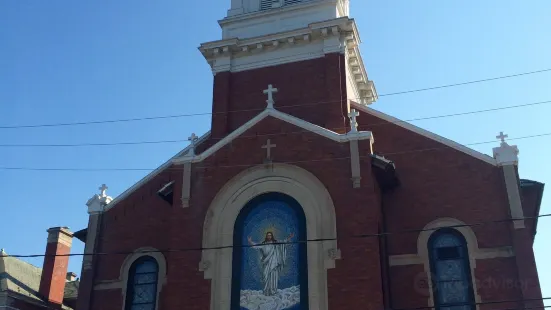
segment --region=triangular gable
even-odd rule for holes
[[[337,142],[341,143],[353,140],[374,140],[371,131],[363,131],[354,133],[350,132],[346,134],[340,134],[320,126],[308,122],[272,108],[268,108],[253,118],[205,151],[199,155],[185,156],[172,160],[174,164],[180,164],[188,162],[200,162],[204,160],[245,132],[264,119],[270,116],[279,119],[283,121]]]
[[[495,166],[497,166],[496,160],[488,155],[484,154],[458,143],[416,126],[404,121],[398,119],[389,115],[373,109],[361,104],[351,101],[351,108],[355,108],[362,112],[364,112],[371,115],[394,124],[398,126],[440,143],[444,145],[481,160]]]
[[[174,164],[180,164],[188,162],[201,162],[264,119],[270,116],[332,140],[341,143],[353,140],[371,140],[373,143],[373,134],[369,131],[363,131],[354,133],[350,132],[346,134],[340,134],[320,126],[311,123],[279,111],[273,108],[266,108],[265,110],[250,120],[221,140],[200,154],[198,155],[188,155],[191,148],[191,144],[170,159],[162,165],[150,173],[113,200],[107,206],[105,210],[106,211],[114,207],[119,202],[123,200],[143,185],[169,167]],[[198,145],[206,140],[210,135],[210,131],[199,138],[195,145]]]

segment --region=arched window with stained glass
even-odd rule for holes
[[[240,245],[233,250],[232,297],[231,310],[279,309],[284,310],[302,310],[309,309],[308,302],[308,271],[306,242],[299,242],[307,239],[305,213],[297,201],[289,196],[279,193],[266,193],[251,200],[241,211],[235,223],[234,230],[234,244]]]
[[[475,309],[475,305],[472,282],[472,278],[469,260],[469,256],[467,244],[465,239],[461,233],[454,229],[440,229],[432,234],[429,240],[428,245],[432,278],[434,305],[437,310],[471,310]]]
[[[159,267],[157,262],[152,256],[144,256],[141,257],[133,263],[129,271],[128,286],[126,296],[125,310],[156,310],[158,277]]]

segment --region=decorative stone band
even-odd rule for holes
[[[471,259],[476,259],[478,260],[483,259],[504,258],[509,257],[513,257],[514,253],[513,248],[509,246],[493,248],[483,248],[473,253],[470,253]],[[403,255],[393,255],[389,256],[389,262],[390,266],[400,266],[411,265],[424,264],[425,262],[423,257],[417,254],[405,254]]]
[[[346,55],[349,69],[353,74],[355,86],[360,94],[360,101],[365,104],[369,104],[379,99],[373,82],[369,80],[363,62],[359,49],[360,37],[354,20],[347,17],[342,17],[328,21],[313,23],[304,28],[257,37],[244,39],[235,38],[215,41],[202,44],[199,49],[210,65],[214,74],[227,71],[236,72],[279,64],[318,58],[330,53],[340,53]],[[287,48],[287,52],[282,51]]]

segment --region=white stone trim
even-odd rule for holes
[[[160,292],[167,282],[167,264],[164,255],[156,249],[151,247],[145,247],[138,249],[126,257],[121,266],[119,279],[113,280],[107,280],[100,282],[94,286],[94,290],[102,290],[121,289],[123,307],[121,308],[125,310],[126,296],[130,269],[133,263],[140,258],[145,256],[149,256],[153,258],[157,261],[158,267],[157,293],[156,300],[156,309],[159,309]]]
[[[191,162],[189,162],[184,164],[183,175],[182,195],[181,199],[182,207],[185,208],[189,207],[189,203],[191,198],[191,173],[192,171]]]
[[[520,193],[520,189],[515,165],[506,165],[502,167],[504,178],[508,199],[509,205],[510,215],[512,219],[519,219],[513,221],[513,225],[515,229],[521,229],[525,228],[524,215],[521,199]]]
[[[511,146],[504,141],[498,146],[500,147],[493,148],[493,156],[496,160],[497,164],[500,166],[518,165],[518,158],[519,150],[516,145]]]
[[[337,246],[336,218],[334,206],[330,194],[318,178],[309,172],[299,167],[278,163],[268,166],[258,166],[244,171],[230,180],[218,193],[211,203],[205,219],[203,237],[203,248],[232,245],[233,241],[234,224],[241,210],[251,199],[264,193],[277,192],[288,195],[296,200],[302,207],[305,213],[308,239],[322,238],[335,240],[320,242],[311,242],[307,244],[308,261],[309,309],[314,310],[328,310],[327,291],[327,269],[335,267],[334,259],[338,259],[340,255]],[[232,265],[233,252],[231,247],[215,251],[203,250],[200,266],[206,279],[211,279],[211,310],[229,310],[231,301]]]
[[[367,75],[359,48],[360,40],[359,34],[354,20],[347,17],[341,17],[312,23],[306,27],[273,33],[272,28],[269,34],[247,38],[233,38],[214,41],[202,44],[199,49],[211,67],[213,74],[229,71],[236,72],[300,61],[320,58],[329,53],[338,53],[346,55],[350,87],[358,94],[356,99],[365,104],[369,104],[379,99],[373,82],[369,80]]]
[[[279,111],[275,109],[265,109],[265,110],[228,135],[224,138],[202,153],[198,155],[188,156],[183,156],[179,158],[174,158],[171,163],[178,164],[183,164],[189,162],[200,162],[204,160],[245,132],[264,119],[268,117],[273,117],[324,137],[340,143],[356,140],[369,140],[373,141],[372,133],[368,131],[363,131],[355,133],[350,132],[346,134],[339,134],[323,127],[307,122],[303,120]]]
[[[360,158],[358,145],[358,141],[350,141],[350,145],[351,165],[351,177],[353,188],[360,188],[361,186],[361,173]]]
[[[416,133],[420,135],[438,142],[444,145],[481,160],[485,162],[494,166],[497,166],[495,159],[489,156],[474,150],[451,140],[438,135],[428,131],[404,121],[398,119],[382,112],[375,110],[364,105],[351,101],[351,106],[359,110],[394,124],[398,126]]]

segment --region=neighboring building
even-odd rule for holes
[[[74,273],[67,272],[69,256],[56,256],[70,253],[73,234],[66,228],[56,227],[48,230],[48,236],[43,269],[39,268],[17,258],[9,256],[4,250],[0,251],[0,309],[26,310],[53,309],[75,309],[79,285],[79,281]]]
[[[282,309],[338,310],[349,309],[424,309],[431,306],[442,310],[493,309],[521,309],[542,306],[541,293],[532,247],[544,184],[518,179],[518,149],[503,140],[491,157],[367,107],[378,98],[374,84],[368,78],[359,49],[360,37],[354,20],[350,18],[348,0],[232,0],[228,16],[219,22],[222,28],[222,40],[202,44],[200,50],[214,71],[212,130],[199,138],[192,134],[191,145],[113,200],[106,193],[106,185],[88,201],[89,226],[77,234],[86,242],[85,253],[103,253],[84,257],[77,310]]]

